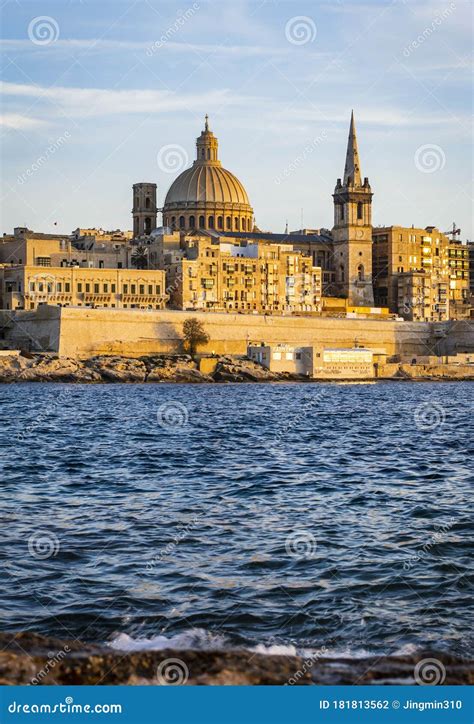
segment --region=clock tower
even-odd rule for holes
[[[337,294],[347,298],[351,306],[374,306],[372,278],[372,226],[371,217],[372,191],[367,177],[362,181],[360,168],[354,117],[352,112],[343,181],[339,177],[333,194],[334,204],[334,225],[332,231],[334,246],[335,289]]]

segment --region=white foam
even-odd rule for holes
[[[124,651],[161,650],[168,648],[179,650],[192,649],[204,649],[204,650],[228,648],[225,638],[220,635],[214,634],[203,629],[196,628],[173,636],[158,635],[150,638],[134,638],[125,633],[117,634],[112,641],[108,642],[109,647],[119,650]]]

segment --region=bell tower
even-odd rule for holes
[[[372,278],[372,227],[371,216],[372,192],[367,176],[362,183],[354,118],[352,111],[343,181],[338,177],[333,197],[334,201],[334,225],[332,231],[334,247],[334,264],[336,285],[336,293],[347,298],[351,306],[374,306]]]
[[[155,183],[140,182],[133,185],[133,206],[132,210],[133,220],[133,230],[134,238],[137,238],[148,235],[157,227],[157,209],[156,205],[157,187]]]

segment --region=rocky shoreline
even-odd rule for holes
[[[206,359],[211,362],[207,373],[199,369],[200,364],[187,355],[158,355],[133,358],[111,355],[100,355],[87,359],[60,357],[53,353],[3,353],[0,357],[0,383],[47,382],[82,383],[90,384],[105,383],[168,383],[281,382],[349,381],[343,378],[323,379],[319,380],[289,373],[274,373],[249,359],[226,356]],[[468,367],[464,365],[460,367],[442,365],[436,366],[408,365],[399,363],[379,370],[377,378],[357,378],[351,381],[404,380],[459,381],[474,380],[474,366]]]
[[[364,658],[336,658],[314,657],[307,659],[297,656],[257,653],[244,649],[224,650],[149,650],[129,652],[75,641],[66,641],[49,638],[28,632],[16,633],[0,633],[0,685],[160,685],[174,683],[194,685],[352,685],[389,684],[416,684],[423,675],[420,662],[435,660],[440,684],[470,685],[474,683],[473,663],[444,653],[429,651],[403,656],[375,656]],[[419,674],[414,674],[418,663]],[[434,683],[427,680],[421,683]]]

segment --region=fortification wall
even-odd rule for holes
[[[182,326],[185,319],[192,315],[203,322],[211,341],[199,351],[220,354],[245,355],[248,342],[285,343],[297,346],[314,346],[315,352],[330,347],[352,347],[356,344],[385,350],[389,356],[397,354],[402,356],[428,354],[430,347],[430,324],[362,319],[334,319],[318,317],[288,317],[176,311],[166,310],[154,311],[43,307],[34,312],[19,311],[15,316],[15,323],[8,331],[12,346],[28,346],[21,341],[29,341],[28,348],[37,351],[55,351],[64,356],[88,357],[99,354],[113,354],[137,357],[141,355],[178,352],[182,350]]]

